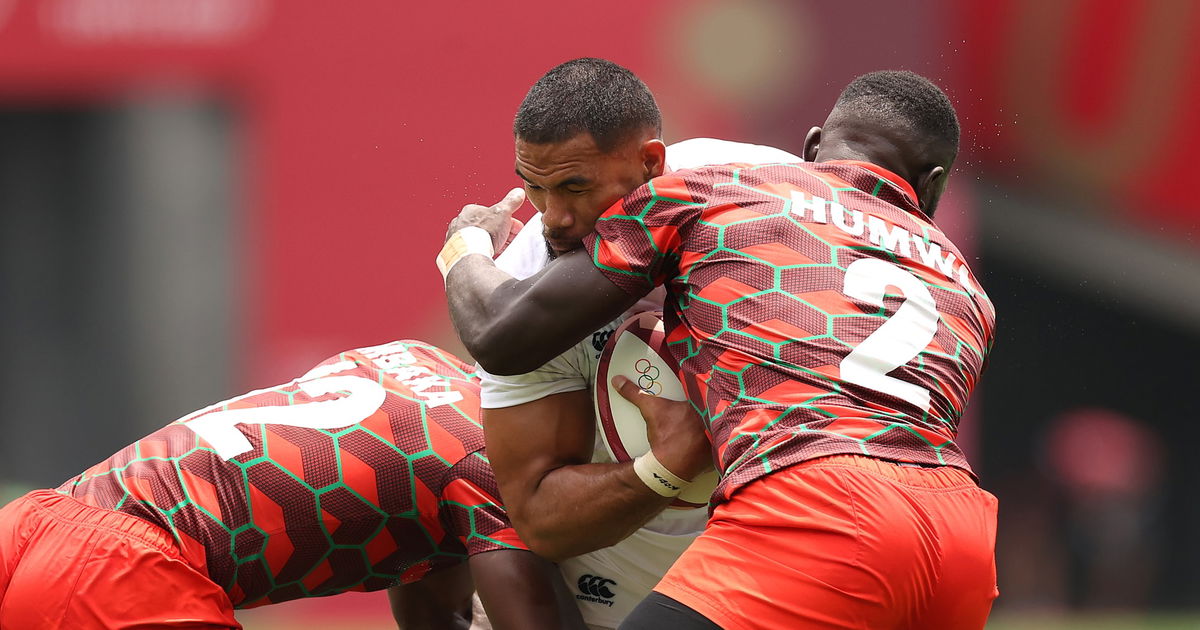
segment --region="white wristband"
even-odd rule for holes
[[[683,479],[671,472],[657,460],[652,451],[647,451],[646,453],[634,459],[633,464],[634,471],[643,482],[655,492],[665,497],[676,497],[692,483]]]
[[[482,254],[492,259],[494,252],[491,235],[484,229],[474,226],[468,226],[455,232],[447,241],[437,257],[437,265],[444,279],[452,267],[465,256],[473,254]]]

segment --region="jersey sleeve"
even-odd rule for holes
[[[481,381],[481,407],[486,409],[505,408],[535,401],[550,395],[588,389],[588,379],[577,360],[578,348],[573,347],[532,372],[516,375],[503,376],[490,374],[478,366],[477,371]]]
[[[598,220],[593,233],[584,239],[584,245],[596,266],[609,280],[628,293],[639,297],[674,277],[679,266],[683,237],[702,213],[709,187],[705,178],[689,176],[690,171],[656,177],[613,205]]]
[[[459,539],[467,551],[468,555],[502,549],[528,549],[516,533],[499,498],[499,490],[489,462],[481,450],[467,455],[452,468],[443,487],[439,511],[443,527]]]
[[[550,260],[546,244],[542,234],[543,226],[540,213],[535,213],[524,225],[515,238],[494,261],[498,268],[519,280],[527,278],[535,274],[546,266]]]

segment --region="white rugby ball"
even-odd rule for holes
[[[678,401],[687,400],[684,386],[679,377],[678,364],[670,353],[660,312],[643,312],[629,318],[613,332],[599,358],[593,390],[598,425],[604,445],[614,460],[620,462],[630,461],[650,450],[645,421],[636,406],[624,399],[611,382],[615,375],[624,375],[640,387],[643,393]],[[718,480],[716,471],[709,471],[700,476],[672,503],[672,507],[691,508],[706,506]]]

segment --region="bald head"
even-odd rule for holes
[[[891,170],[911,184],[916,191],[921,208],[931,216],[945,186],[946,177],[957,155],[960,130],[953,106],[943,92],[929,80],[909,71],[879,71],[860,76],[845,88],[834,105],[823,127],[814,127],[805,142],[805,158],[816,162],[843,159],[867,161]]]

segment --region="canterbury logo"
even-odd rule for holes
[[[640,374],[637,380],[638,387],[644,392],[656,396],[662,395],[662,385],[658,381],[660,374],[659,368],[646,359],[640,359],[635,363],[634,370]]]
[[[599,331],[592,334],[592,345],[596,352],[599,353],[603,351],[609,339],[615,331],[613,330],[608,330],[604,331]]]
[[[578,579],[578,588],[584,594],[609,599],[615,597],[615,593],[609,589],[609,585],[617,585],[614,580],[597,576],[585,574]]]

